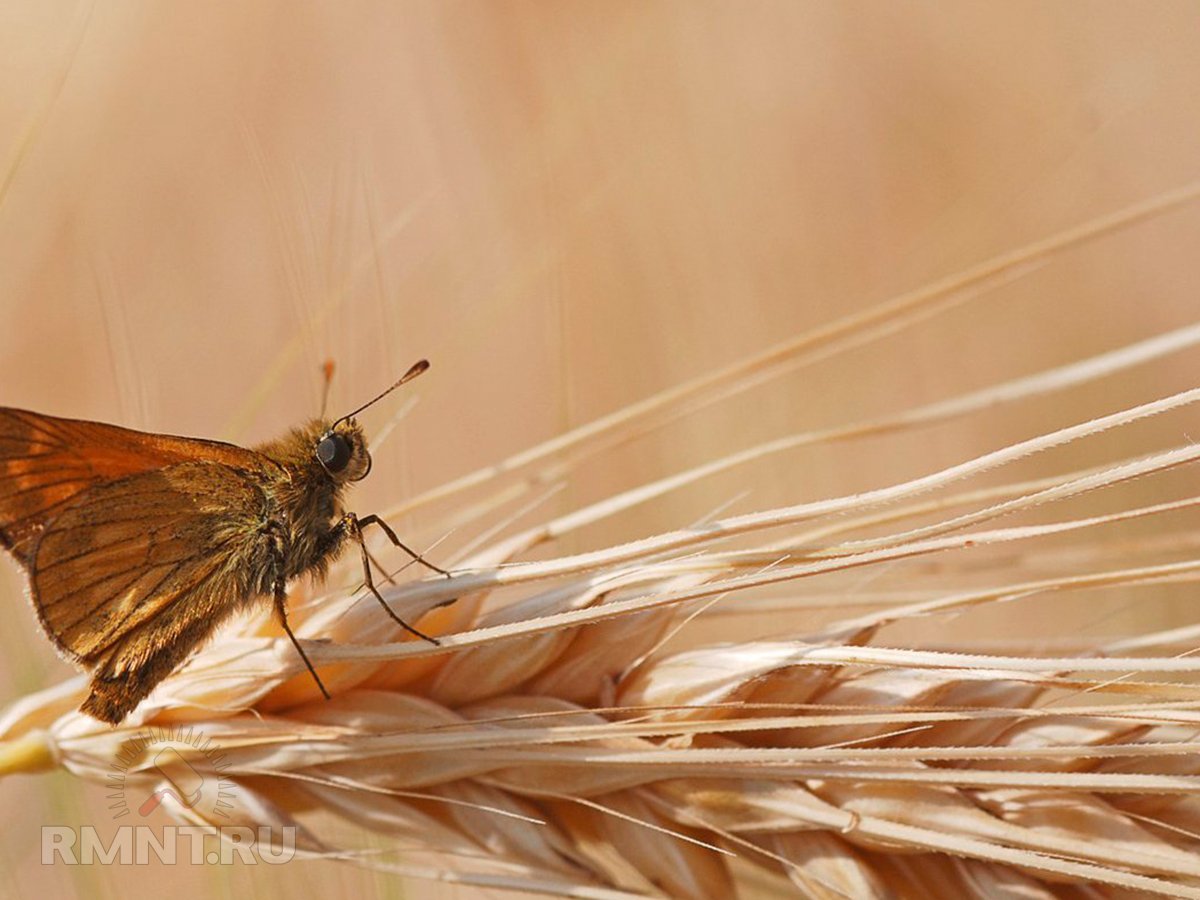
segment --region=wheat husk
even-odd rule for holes
[[[223,748],[220,776],[236,785],[240,823],[300,828],[299,853],[444,882],[581,897],[728,897],[746,866],[759,870],[773,889],[817,897],[924,897],[1200,895],[1200,665],[1194,628],[999,650],[939,639],[946,618],[1009,603],[1040,604],[1099,591],[1137,592],[1200,577],[1195,534],[1180,515],[1200,502],[1185,480],[1167,477],[1200,457],[1191,442],[1080,469],[1066,465],[1036,479],[1010,472],[1015,463],[1183,410],[1200,398],[1200,388],[1144,400],[870,491],[773,506],[583,552],[527,558],[565,536],[714,474],[807,446],[907,431],[1070,388],[1194,348],[1200,329],[1194,325],[1055,369],[880,419],[772,440],[518,530],[515,519],[537,508],[537,493],[603,452],[710,402],[772,386],[780,374],[975,299],[1060,251],[1196,198],[1193,186],[1022,249],[633,406],[498,464],[397,504],[392,512],[441,503],[483,535],[451,552],[449,579],[410,568],[383,595],[399,614],[441,637],[440,645],[410,639],[353,590],[353,567],[335,569],[326,587],[295,586],[292,619],[334,697],[325,702],[266,611],[234,622],[115,729],[74,711],[87,686],[81,677],[16,701],[0,716],[0,772],[62,769],[99,783],[146,728],[192,727]],[[869,594],[861,611],[806,629],[772,629],[769,610],[805,610],[830,576],[877,571],[905,560],[937,565],[935,579],[914,569],[902,592]],[[329,816],[386,839],[384,851],[335,842],[314,824]],[[1166,493],[1155,501],[1132,500],[1119,489],[1134,480],[1163,479]],[[1112,530],[1129,521],[1156,524],[1153,538],[1120,540]],[[737,638],[688,640],[694,628],[715,618]],[[927,625],[926,641],[891,644],[890,628]],[[127,777],[153,787],[150,760],[134,759]],[[181,821],[204,822],[200,812],[174,809]]]

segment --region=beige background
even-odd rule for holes
[[[0,403],[184,434],[260,440],[317,411],[320,360],[337,359],[333,409],[359,404],[421,355],[435,364],[413,392],[421,399],[357,496],[362,511],[394,501],[807,328],[1200,176],[1200,9],[1192,2],[664,2],[96,3],[6,1],[0,12]],[[1157,333],[1195,319],[1200,268],[1200,209],[1190,208],[1080,249],[987,300],[674,425],[589,467],[549,507],[559,510],[765,438],[935,399]],[[568,547],[593,546],[690,521],[731,500],[740,512],[886,483],[1061,424],[1195,384],[1194,355],[1060,397],[887,443],[809,451],[731,474],[572,537]],[[75,870],[38,865],[38,825],[104,820],[103,790],[56,774],[0,783],[0,868],[21,896],[213,896],[404,893],[398,882],[327,862],[268,869]],[[38,634],[13,567],[0,565],[0,703],[69,674]],[[1080,453],[1084,462],[1183,440],[1189,429],[1180,417]],[[1122,621],[1191,620],[1184,594]],[[433,519],[412,518],[402,528],[426,539]],[[451,890],[420,884],[408,896],[443,896]],[[376,427],[399,402],[365,417]]]

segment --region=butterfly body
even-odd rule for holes
[[[337,527],[345,513],[341,497],[348,483],[362,479],[370,469],[370,460],[362,430],[352,420],[334,431],[332,423],[316,419],[305,427],[293,430],[282,438],[256,448],[256,452],[276,466],[279,471],[262,486],[266,507],[262,526],[279,532],[286,546],[286,576],[291,578],[308,573],[323,576],[330,562],[337,556],[347,535],[346,531]],[[351,458],[345,469],[335,475],[326,470],[312,451],[326,434],[335,434],[343,438],[351,449]]]
[[[118,723],[227,619],[248,606],[269,602],[323,693],[324,687],[286,622],[286,582],[303,575],[322,577],[349,539],[360,545],[367,585],[398,624],[425,638],[393,614],[374,587],[361,529],[377,523],[397,545],[407,550],[384,523],[372,515],[361,520],[344,510],[341,497],[349,484],[366,476],[372,466],[363,431],[353,418],[313,421],[253,450],[219,442],[146,433],[99,423],[54,417],[18,409],[0,408],[0,541],[27,573],[31,600],[43,629],[64,656],[92,672],[90,692],[80,709],[106,722]],[[397,385],[425,369],[420,362]]]

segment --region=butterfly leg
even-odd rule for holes
[[[394,538],[390,528],[375,516],[368,516],[360,521],[354,513],[347,513],[341,522],[360,549],[366,586],[391,618],[406,630],[416,636],[436,645],[440,642],[413,627],[395,614],[379,592],[374,583],[370,563],[370,559],[362,532],[363,524],[380,524],[390,536]],[[395,540],[396,544],[407,551],[416,559],[421,558]]]
[[[372,555],[368,549],[367,554],[372,565],[382,574],[384,579],[391,585],[396,586],[397,582],[392,574],[388,573],[387,569]],[[402,569],[412,564],[410,560]]]
[[[359,520],[356,519],[361,541],[361,530],[369,525],[376,525],[382,529],[394,546],[398,547],[410,556],[413,560],[438,573],[450,577],[451,573],[427,561],[419,554],[400,541],[389,525],[377,515],[371,514]]]
[[[286,602],[286,580],[283,574],[284,567],[282,543],[276,538],[272,543],[272,553],[275,565],[275,573],[273,589],[274,608],[280,624],[300,656],[312,677],[326,700],[332,699],[330,695],[317,673],[313,665],[290,627],[287,617]]]

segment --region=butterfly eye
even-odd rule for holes
[[[366,453],[366,469],[362,472],[364,473],[351,480],[358,481],[365,479],[371,470],[373,462],[370,455]]]
[[[342,436],[338,434],[328,434],[319,441],[316,452],[318,460],[327,471],[333,474],[343,471],[350,461],[352,454],[349,442]]]

